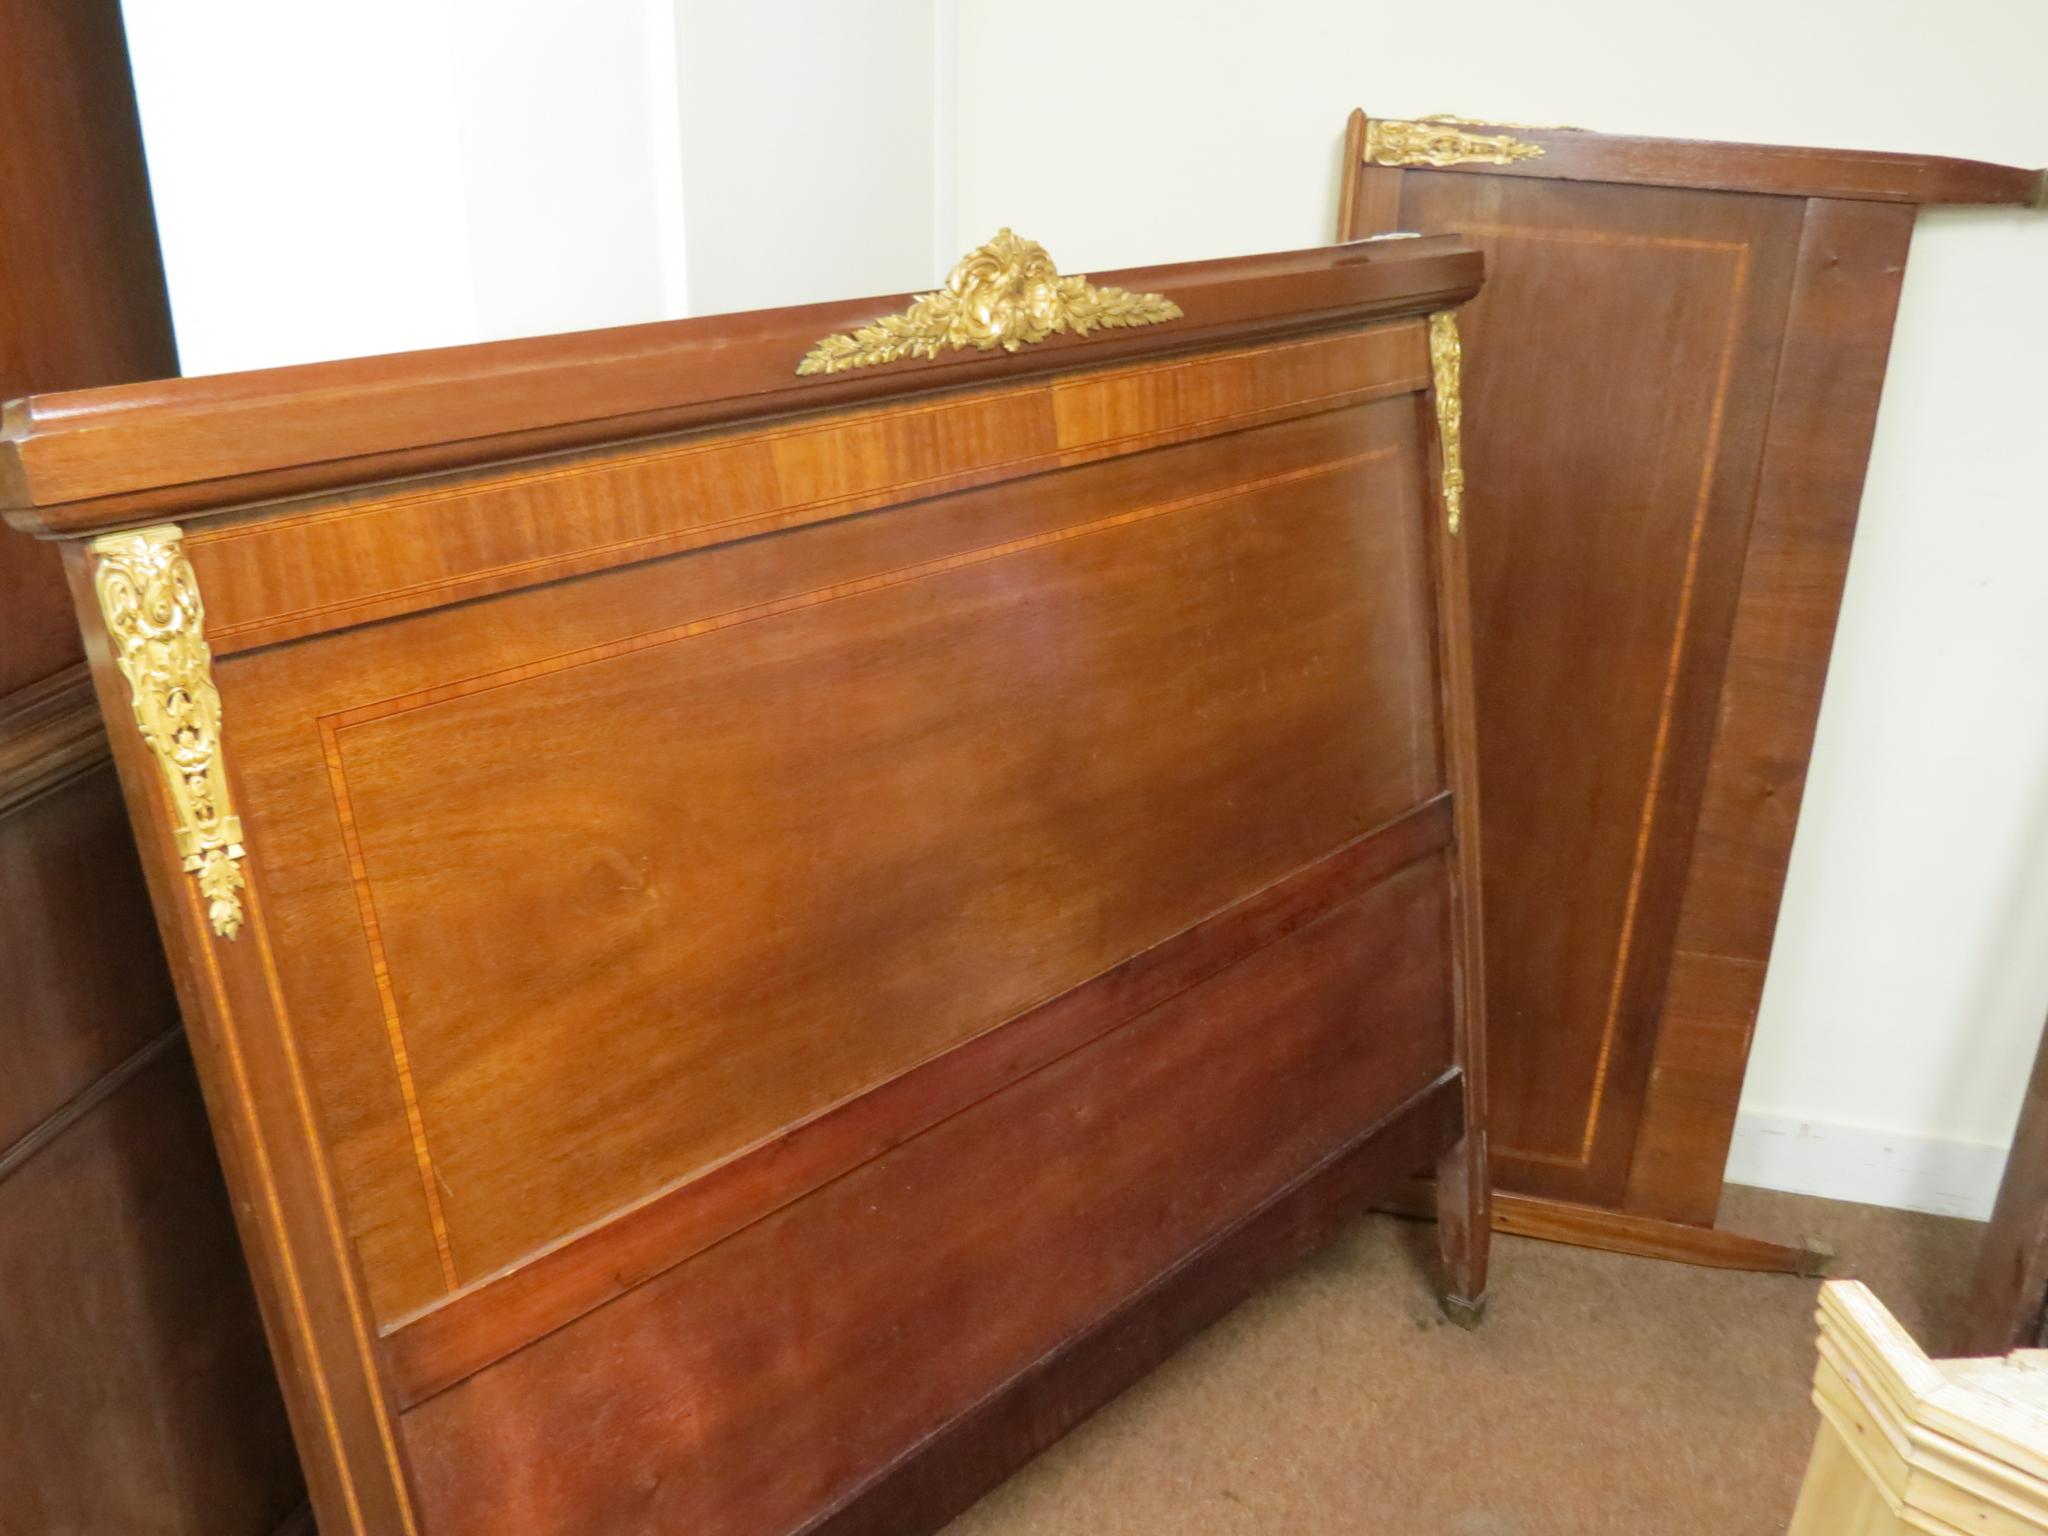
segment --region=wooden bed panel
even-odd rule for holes
[[[1452,797],[1445,793],[1299,871],[1046,1003],[653,1198],[632,1207],[574,1241],[563,1243],[402,1321],[387,1333],[390,1365],[400,1406],[415,1405],[723,1240],[766,1212],[781,1207],[1183,994],[1370,890],[1393,873],[1453,845]]]
[[[1419,477],[1413,396],[1106,460],[1079,472],[1032,476],[764,538],[741,538],[683,557],[620,565],[603,575],[551,582],[477,604],[458,604],[322,635],[319,642],[272,646],[221,658],[216,672],[235,715],[247,823],[265,851],[266,889],[291,932],[356,934],[351,943],[296,946],[279,980],[319,1083],[325,1122],[379,1315],[388,1320],[427,1304],[459,1283],[452,1249],[434,1236],[440,1191],[424,1178],[417,1144],[427,1138],[401,1088],[365,927],[364,895],[342,838],[331,754],[323,734],[390,709],[386,701],[489,675],[507,674],[701,619],[716,623],[940,561],[1000,556],[1005,545],[1046,540],[1087,520],[1091,505],[1159,510],[1168,521],[1198,512],[1256,479],[1289,493],[1355,459],[1347,473],[1369,476],[1370,494],[1415,499],[1400,477]],[[1441,781],[1434,700],[1424,688],[1411,699],[1416,799]],[[550,743],[575,740],[557,721],[540,727]],[[1408,654],[1422,644],[1387,631],[1382,638]],[[203,584],[213,577],[206,548],[194,558]],[[1397,521],[1377,524],[1376,536],[1402,537]],[[356,524],[374,545],[377,527],[367,516]]]
[[[403,1422],[428,1527],[449,1536],[561,1536],[589,1530],[786,1530],[853,1493],[856,1485],[1170,1268],[1179,1257],[1248,1215],[1430,1086],[1450,1061],[1447,925],[1441,855],[1429,855],[1288,938],[413,1411]]]
[[[941,1519],[1408,1171],[1438,1166],[1452,1315],[1477,1318],[1487,1236],[1469,697],[1456,495],[1456,305],[1478,287],[1473,253],[1447,240],[1256,258],[1141,274],[1186,302],[1143,301],[1181,329],[817,378],[793,364],[849,307],[715,320],[9,407],[0,476],[13,521],[75,539],[66,559],[121,771],[322,1528],[374,1536],[632,1528],[636,1499],[690,1525],[768,1536],[800,1527],[902,1533]],[[173,505],[191,525],[122,532],[120,518]],[[1044,255],[1005,236],[960,269]],[[751,468],[704,478],[686,461],[730,448]]]
[[[1404,811],[1442,788],[1412,401],[1385,401],[585,578],[569,605],[542,588],[222,664],[246,734],[252,834],[273,852],[280,920],[354,928],[360,941],[286,958],[280,979],[321,1073],[369,1281],[386,1322],[593,1223],[1116,964]],[[408,632],[439,627],[480,638],[404,688],[378,658],[431,650]]]
[[[1387,120],[1353,113],[1347,139],[1338,231],[1346,238],[1453,228],[1487,249],[1487,292],[1468,312],[1475,711],[1485,787],[1491,1054],[1502,1089],[1493,1118],[1502,1228],[1740,1267],[1812,1272],[1815,1252],[1713,1226],[1808,761],[1916,208],[1927,203],[2037,203],[2042,171],[1920,155],[1658,139],[1462,119]]]
[[[1494,1154],[1517,1188],[1545,1196],[1620,1199],[1648,1073],[1646,1021],[1660,998],[1716,711],[1714,680],[1725,657],[1801,210],[1781,199],[1495,177],[1416,174],[1403,183],[1400,227],[1465,231],[1497,253],[1497,278],[1468,310],[1464,329],[1476,357],[1543,360],[1541,367],[1472,368],[1472,475],[1495,493],[1470,545],[1480,775],[1490,824],[1486,896],[1493,1061],[1503,1084],[1493,1111]]]

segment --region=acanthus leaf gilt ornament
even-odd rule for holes
[[[1368,119],[1363,157],[1367,164],[1392,167],[1413,166],[1440,168],[1470,163],[1504,165],[1544,156],[1544,148],[1506,134],[1480,134],[1471,132],[1466,120],[1438,117],[1415,120]]]
[[[135,722],[160,768],[171,809],[176,847],[207,905],[207,918],[216,935],[232,940],[243,923],[241,826],[231,804],[221,749],[221,701],[211,677],[210,650],[203,635],[203,604],[178,528],[166,525],[95,539],[95,588],[115,663],[129,685]]]
[[[1454,536],[1460,532],[1465,478],[1462,463],[1462,442],[1461,341],[1454,313],[1440,310],[1429,316],[1429,340],[1435,406],[1441,449],[1442,498],[1445,507],[1447,531]]]
[[[1045,248],[1004,228],[991,241],[966,255],[952,270],[942,289],[919,296],[902,314],[884,316],[850,333],[823,337],[796,367],[799,375],[829,374],[913,358],[933,358],[945,349],[1016,350],[1062,332],[1084,337],[1095,330],[1144,326],[1182,317],[1181,308],[1166,296],[1091,285],[1083,275],[1060,275]]]

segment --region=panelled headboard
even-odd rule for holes
[[[935,293],[35,399],[8,407],[0,488],[16,526],[60,541],[324,1533],[448,1536],[929,1528],[1402,1177],[1437,1168],[1452,1305],[1475,1314],[1483,1290],[1486,1219],[1458,428],[1456,306],[1478,290],[1480,257],[1457,238],[1379,243],[1077,278],[1005,231]]]

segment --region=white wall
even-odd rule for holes
[[[919,287],[932,281],[940,37],[933,0],[791,0],[760,6],[698,0],[123,0],[183,371],[191,375]]]
[[[2023,212],[1937,209],[1923,215],[1914,246],[1859,535],[1731,1170],[1739,1180],[1977,1215],[1987,1209],[2048,1001],[2048,488],[2039,449],[2048,400],[2048,217]],[[1945,153],[2034,165],[2048,162],[2048,120],[2038,64],[2048,53],[2048,6],[1984,0],[1943,4],[1729,0],[1711,7],[1591,0],[1542,7],[1478,0],[1452,8],[1277,0],[1254,6],[1183,0],[1038,0],[1028,34],[994,0],[960,0],[959,248],[1011,223],[1074,271],[1317,243],[1332,235],[1343,118],[1357,104],[1386,116],[1444,111],[1644,133]]]
[[[477,335],[477,320],[461,171],[451,12],[441,0],[349,0],[346,5],[295,5],[266,0],[125,0],[124,13],[182,368],[197,373],[465,341]]]
[[[1837,641],[1730,1172],[1741,1180],[1967,1215],[1987,1214],[2048,1002],[2048,478],[2041,473],[2040,444],[2048,402],[2048,216],[1958,211],[1924,215],[1915,240]],[[2048,160],[2048,109],[2036,107],[2031,142],[2011,123],[2013,156]]]
[[[679,0],[684,171],[689,211],[689,267],[693,313],[715,313],[903,291],[931,285],[936,152],[934,8],[914,0],[802,0],[798,3],[744,4],[728,0]]]
[[[2048,7],[1994,0],[1925,4],[1730,0],[1709,9],[1594,0],[1544,8],[1477,0],[1449,10],[1336,1],[1038,0],[1026,17],[994,0],[294,0],[125,0],[181,352],[190,373],[923,286],[1003,223],[1044,242],[1069,271],[1312,244],[1331,237],[1344,114],[1452,110],[1644,133],[1930,151],[2036,164],[2048,160],[2037,60],[2048,55]],[[1921,217],[1855,556],[1731,1173],[1754,1182],[1969,1212],[1987,1204],[2048,999],[2048,499],[2036,441],[2048,409],[2048,217],[1939,209]]]

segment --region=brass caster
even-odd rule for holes
[[[1486,1298],[1484,1294],[1475,1299],[1467,1299],[1447,1294],[1441,1298],[1442,1310],[1450,1322],[1467,1331],[1475,1330],[1483,1320],[1486,1309]]]

